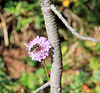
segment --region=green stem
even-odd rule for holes
[[[49,76],[47,70],[47,68],[45,62],[45,58],[44,60],[44,66],[46,74],[48,80],[49,82]]]

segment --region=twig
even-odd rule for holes
[[[16,15],[12,15],[12,16],[5,20],[6,24],[8,23],[16,17]],[[0,24],[0,30],[3,26],[2,25],[2,21]]]
[[[7,29],[6,23],[5,19],[1,13],[0,15],[2,23],[3,30],[4,36],[4,38],[5,46],[9,46],[8,34]]]
[[[61,20],[70,31],[76,36],[81,39],[95,42],[100,42],[100,39],[96,39],[91,37],[86,37],[81,35],[72,28],[68,23],[65,18],[61,15],[53,4],[51,6],[52,11],[60,18],[58,19],[62,19]]]
[[[37,93],[41,90],[45,89],[45,88],[50,86],[50,81],[46,83],[39,88],[34,91],[33,93]]]

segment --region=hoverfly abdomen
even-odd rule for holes
[[[32,52],[37,49],[39,48],[39,44],[37,42],[35,45],[34,44],[32,48],[31,46],[30,52]]]

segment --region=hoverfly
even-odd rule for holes
[[[39,46],[39,44],[37,42],[35,45],[34,44],[32,48],[31,46],[30,52],[32,52],[38,48]]]

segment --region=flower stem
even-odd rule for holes
[[[45,58],[44,60],[44,66],[46,74],[48,80],[49,82],[49,76],[47,70],[47,68],[45,62]]]

